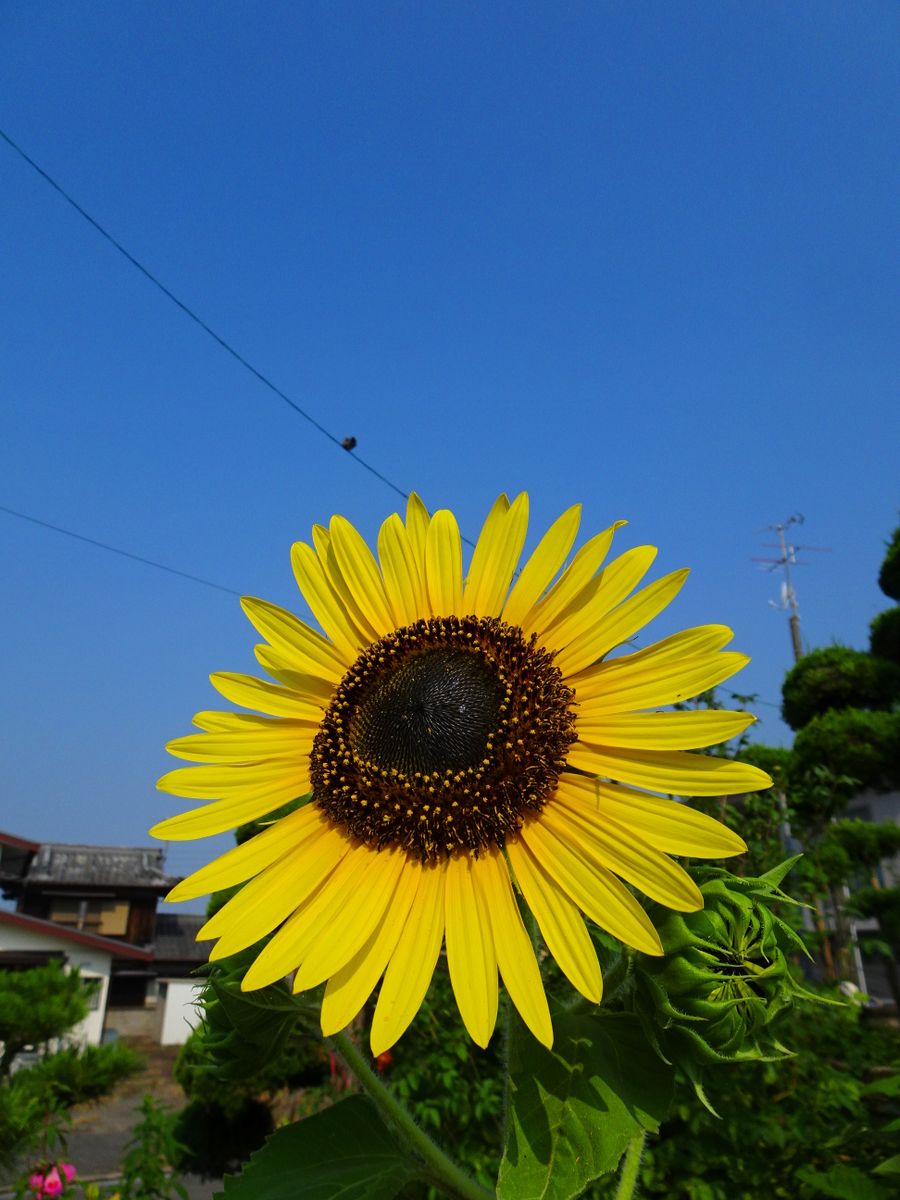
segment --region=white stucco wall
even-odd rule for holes
[[[67,1041],[97,1045],[100,1043],[106,1009],[112,956],[104,951],[41,932],[0,923],[0,950],[62,952],[67,967],[78,967],[83,977],[100,979],[100,987],[93,1002],[95,1006],[85,1019],[72,1029],[67,1037]]]
[[[181,1045],[185,1043],[193,1029],[200,1023],[200,1015],[196,1006],[196,1002],[202,989],[202,984],[194,979],[168,979],[159,981],[161,1018],[160,1041],[162,1045]]]

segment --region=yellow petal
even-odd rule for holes
[[[371,1051],[376,1056],[391,1047],[406,1030],[422,1003],[434,972],[444,935],[445,879],[445,864],[439,863],[422,867],[415,898],[396,947],[391,957],[380,990],[370,1034]]]
[[[550,650],[560,650],[574,642],[578,642],[593,629],[627,596],[646,574],[658,553],[656,548],[651,546],[638,546],[624,553],[602,570],[584,589],[582,602],[570,609],[540,635],[541,642]]]
[[[488,516],[475,547],[464,592],[462,606],[464,613],[484,617],[499,616],[523,547],[528,524],[528,495],[522,492],[510,506],[505,496],[499,497]]]
[[[243,732],[273,730],[286,726],[309,730],[308,723],[277,717],[264,716],[256,714],[206,710],[197,713],[192,720],[193,724],[203,730],[211,732]]]
[[[460,537],[456,519],[450,510],[438,510],[428,527],[425,550],[426,580],[430,605],[435,616],[460,615],[462,596],[462,561]]]
[[[656,848],[665,852],[699,858],[727,857],[745,852],[747,847],[742,838],[717,820],[684,804],[619,785],[602,783],[579,776],[567,775],[559,781],[557,793],[569,803],[579,803],[592,809],[601,821],[607,817],[633,830]]]
[[[337,861],[331,857],[324,862],[324,870],[315,877],[311,886],[304,885],[304,895],[300,897],[291,916],[260,952],[242,982],[242,990],[253,990],[267,985],[283,977],[298,966],[322,930],[330,927],[339,920],[343,907],[353,895],[365,886],[370,874],[378,869],[377,854],[364,845],[351,846],[348,839],[336,829],[332,833],[343,848]]]
[[[297,667],[296,659],[266,644],[260,644],[253,649],[258,662],[276,681],[301,698],[310,702],[323,709],[330,703],[336,688],[336,683],[321,676],[302,672]]]
[[[722,682],[744,667],[750,659],[745,655],[728,651],[685,658],[638,659],[636,655],[614,659],[600,664],[579,681],[569,678],[566,682],[575,689],[580,714],[587,721],[593,721],[601,716],[642,710],[688,700]]]
[[[466,854],[451,857],[446,864],[446,890],[445,913],[447,958],[452,986],[464,1025],[475,1043],[486,1048],[495,1027],[498,1002],[497,958],[487,911],[473,880],[475,859]]]
[[[576,714],[576,725],[580,740],[586,743],[617,747],[644,748],[657,750],[678,749],[682,750],[704,748],[726,741],[744,731],[756,719],[752,714],[717,710],[682,711],[604,715],[591,719]]]
[[[381,637],[390,632],[394,625],[378,564],[365,541],[353,525],[341,516],[333,516],[330,526],[332,545],[342,574],[348,585],[350,591],[372,627]]]
[[[617,646],[626,641],[646,625],[668,605],[682,587],[688,575],[688,570],[679,570],[662,578],[621,603],[572,640],[556,657],[555,664],[565,676],[572,675],[597,662]]]
[[[706,756],[674,751],[623,750],[590,746],[577,743],[567,753],[567,762],[576,769],[635,786],[678,795],[692,796],[741,794],[765,789],[772,785],[771,777],[756,767],[716,756]]]
[[[395,950],[418,890],[422,868],[417,860],[407,859],[393,897],[380,923],[350,960],[330,977],[326,985],[321,1010],[321,1025],[324,1036],[330,1036],[347,1026],[360,1011],[371,994]]]
[[[227,672],[217,672],[210,675],[210,681],[215,689],[228,700],[241,706],[276,716],[303,720],[316,725],[322,720],[321,706],[283,687],[266,682],[249,675]]]
[[[584,588],[589,585],[609,551],[615,532],[625,525],[626,521],[617,521],[607,529],[591,538],[576,554],[571,563],[543,598],[535,604],[522,620],[522,628],[528,634],[535,632],[539,634],[546,630],[572,605],[576,605]]]
[[[346,670],[347,663],[333,644],[321,635],[303,623],[291,613],[269,602],[251,597],[242,597],[241,604],[246,616],[262,636],[271,644],[293,658],[295,669],[312,674],[319,675],[333,682],[339,682]]]
[[[291,851],[247,884],[208,920],[197,936],[199,940],[215,937],[219,939],[209,957],[216,960],[244,949],[258,941],[278,926],[315,890],[330,876],[349,852],[349,840],[327,824],[323,824],[304,844]]]
[[[313,540],[317,555],[325,575],[347,619],[356,629],[364,644],[370,644],[382,635],[376,624],[370,621],[361,598],[349,579],[345,575],[340,564],[334,540],[330,531],[321,525],[313,525]]]
[[[396,628],[415,623],[418,619],[430,616],[423,575],[405,527],[397,514],[392,514],[383,524],[379,533],[378,546],[386,593]]]
[[[348,665],[354,662],[360,651],[367,643],[335,592],[315,551],[307,544],[298,542],[292,546],[291,555],[292,565],[299,588],[315,617],[335,646],[341,657]]]
[[[303,795],[308,788],[305,765],[275,761],[253,764],[219,764],[177,768],[163,775],[157,782],[158,790],[174,795],[194,799],[221,798],[234,793],[245,793],[270,786],[274,788],[300,783],[294,795]]]
[[[421,578],[425,579],[425,549],[427,537],[427,532],[431,519],[427,509],[418,495],[414,491],[408,498],[406,517],[406,528],[409,539],[419,570]]]
[[[598,925],[620,940],[640,951],[654,955],[664,954],[658,934],[644,911],[635,899],[611,872],[586,860],[577,847],[561,841],[548,830],[538,817],[523,826],[519,836],[554,883]]]
[[[149,831],[152,836],[162,840],[180,841],[206,837],[231,830],[244,823],[260,818],[292,800],[302,797],[309,792],[309,782],[299,778],[295,781],[261,786],[256,788],[236,791],[225,799],[215,801],[157,823]],[[199,772],[205,768],[190,768]]]
[[[602,979],[597,955],[580,913],[575,905],[543,871],[520,838],[507,840],[506,850],[518,884],[526,903],[536,919],[547,948],[563,972],[577,990],[589,1000],[599,1004],[602,997]]]
[[[596,814],[574,805],[567,805],[564,798],[557,797],[543,809],[542,821],[563,842],[576,845],[586,858],[610,870],[636,887],[652,899],[678,911],[696,911],[703,907],[703,898],[696,884],[684,870],[665,855],[648,844],[625,826],[618,825],[607,817],[601,822],[597,821]]]
[[[318,985],[349,961],[381,923],[392,899],[408,855],[402,847],[379,850],[376,855],[377,866],[367,874],[365,885],[360,884],[348,898],[341,911],[339,920],[321,928],[304,956],[295,977],[294,992],[300,992]]]
[[[284,723],[279,728],[236,732],[194,734],[170,741],[165,748],[175,757],[213,764],[222,763],[262,763],[269,760],[302,758],[305,762],[312,748],[314,732],[309,726],[297,722]]]
[[[473,882],[480,895],[483,908],[489,915],[499,970],[510,997],[528,1028],[543,1045],[550,1049],[553,1042],[553,1029],[543,984],[530,937],[526,930],[514,897],[506,863],[498,850],[488,850],[473,862]]]
[[[308,804],[280,819],[244,843],[232,849],[179,882],[166,897],[167,903],[191,899],[241,883],[262,871],[294,846],[311,836],[324,822],[323,816],[315,806]]]
[[[503,620],[510,625],[520,625],[539,598],[549,586],[566,559],[577,535],[581,513],[581,504],[575,504],[557,519],[540,541],[523,568],[511,591],[503,610]]]

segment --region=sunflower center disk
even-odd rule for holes
[[[343,830],[376,849],[398,844],[425,862],[458,850],[499,846],[520,827],[527,814],[539,812],[554,790],[575,734],[571,692],[549,654],[516,629],[493,618],[452,617],[427,619],[397,630],[366,649],[345,675],[323,719],[310,759],[314,800]]]
[[[479,656],[465,650],[437,648],[413,657],[373,684],[361,698],[350,720],[350,743],[356,757],[389,769],[394,768],[408,776],[420,773],[455,771],[478,766],[487,751],[489,739],[497,729],[505,691],[494,669]]]

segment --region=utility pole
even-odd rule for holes
[[[777,533],[778,543],[764,543],[768,547],[780,550],[778,558],[753,556],[753,561],[768,564],[770,572],[781,568],[785,572],[781,592],[781,603],[770,601],[771,606],[789,611],[789,625],[791,642],[795,663],[801,659],[803,652],[800,630],[799,606],[791,575],[791,568],[806,565],[797,561],[796,554],[798,550],[828,552],[830,548],[811,546],[798,546],[789,542],[785,535],[791,526],[802,524],[804,520],[803,514],[797,513],[789,517],[785,521],[765,527],[766,531]]]

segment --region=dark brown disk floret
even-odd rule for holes
[[[572,689],[566,687],[549,653],[519,631],[495,618],[447,617],[423,620],[397,630],[367,648],[343,677],[323,720],[311,753],[312,798],[336,824],[374,849],[399,844],[424,862],[460,849],[478,850],[502,846],[530,814],[539,812],[556,787],[570,745],[576,740]]]

